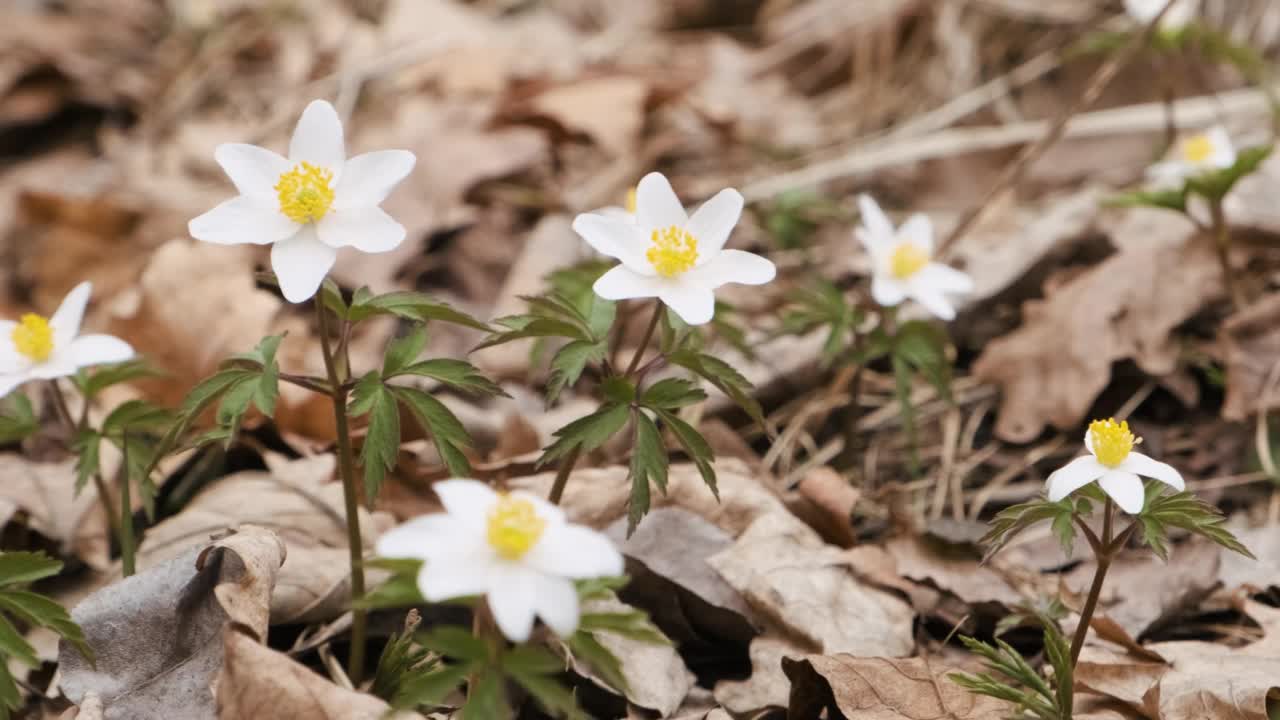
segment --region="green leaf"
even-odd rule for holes
[[[346,319],[348,314],[348,306],[344,298],[340,288],[335,281],[331,278],[326,277],[322,284],[319,292],[319,296],[325,307],[332,311],[339,319]],[[360,290],[367,292],[367,288],[362,287]]]
[[[843,291],[830,281],[819,279],[809,287],[803,288],[791,296],[791,305],[783,314],[782,327],[785,332],[796,335],[802,335],[825,326],[828,330],[822,350],[823,364],[830,365],[847,351],[853,330],[861,323],[862,317],[857,308],[847,302]]]
[[[257,379],[261,376],[256,373],[249,373],[244,379],[228,388],[222,397],[216,413],[216,420],[219,425],[226,427],[238,427],[257,391]]]
[[[913,474],[918,474],[920,465],[917,430],[915,419],[915,409],[911,399],[913,374],[911,367],[904,357],[895,353],[891,358],[891,367],[893,372],[895,396],[899,405],[902,424],[908,442],[910,467]]]
[[[375,315],[391,315],[421,322],[436,320],[488,332],[492,329],[486,324],[446,304],[421,293],[409,291],[399,291],[377,296],[353,297],[346,319],[352,322],[358,322]]]
[[[551,675],[564,672],[564,661],[539,646],[524,645],[516,647],[504,654],[501,661],[504,671],[522,687],[532,695],[545,710],[557,716],[578,717],[581,713],[572,693]]]
[[[410,411],[421,427],[431,438],[434,444],[451,473],[459,477],[466,477],[470,475],[470,464],[461,449],[473,446],[470,436],[458,418],[441,402],[422,390],[398,386],[389,387],[399,401]]]
[[[688,380],[680,378],[666,378],[655,383],[642,393],[639,401],[641,405],[656,410],[674,410],[700,402],[706,399],[706,393],[694,383]]]
[[[450,665],[441,665],[430,672],[416,675],[404,681],[391,702],[393,707],[399,709],[415,709],[421,706],[433,706],[440,705],[448,695],[465,681],[467,677],[479,669],[480,663],[473,661]]]
[[[672,641],[653,624],[647,613],[640,610],[633,609],[625,612],[591,612],[583,613],[580,619],[579,630],[592,633],[607,632],[641,642],[657,645],[671,645]]]
[[[0,444],[7,444],[19,441],[33,434],[39,430],[39,421],[35,414],[31,401],[26,395],[20,392],[12,392],[0,402]]]
[[[714,452],[703,436],[692,426],[681,419],[673,413],[665,410],[655,410],[656,414],[673,433],[682,447],[694,463],[702,478],[719,502],[717,479],[714,468]]]
[[[174,420],[172,412],[143,400],[128,400],[117,407],[103,420],[101,428],[103,436],[118,438],[126,431],[133,432],[155,433],[162,430]]]
[[[0,551],[0,587],[6,587],[33,582],[48,577],[54,576],[62,570],[63,562],[48,557],[42,553]]]
[[[601,577],[578,580],[574,581],[580,600],[608,598],[616,598],[616,592],[627,585],[629,578],[625,576]]]
[[[1187,210],[1187,190],[1184,186],[1176,189],[1154,190],[1143,190],[1124,193],[1116,195],[1108,199],[1105,204],[1110,207],[1122,208],[1133,207],[1145,207],[1175,211],[1186,214]]]
[[[1149,501],[1138,518],[1143,540],[1163,559],[1168,559],[1167,528],[1179,528],[1207,539],[1227,549],[1256,560],[1252,552],[1224,527],[1226,519],[1217,508],[1196,498],[1192,493],[1186,491],[1157,497]]]
[[[685,349],[676,351],[668,356],[669,362],[687,369],[711,383],[741,407],[762,429],[771,434],[764,417],[762,408],[751,394],[753,385],[733,367],[713,356],[695,351]]]
[[[990,523],[991,528],[979,542],[988,546],[986,558],[990,558],[1018,534],[1039,523],[1048,520],[1055,520],[1062,515],[1066,515],[1069,523],[1074,508],[1069,497],[1056,503],[1045,500],[1036,500],[1006,508],[997,514]]]
[[[31,667],[39,667],[39,662],[34,650],[8,619],[0,614],[0,655],[14,658]]]
[[[575,658],[586,663],[601,679],[615,690],[624,695],[629,691],[629,685],[623,672],[621,662],[611,651],[598,641],[592,633],[580,629],[565,641],[566,645]]]
[[[10,673],[6,663],[0,662],[0,720],[10,720],[10,711],[17,710],[22,706],[22,696],[14,678]]]
[[[425,326],[420,325],[413,328],[411,332],[406,336],[394,339],[387,345],[382,370],[383,377],[390,378],[401,372],[418,358],[425,349],[427,341],[427,334]]]
[[[502,675],[491,668],[486,668],[479,676],[474,684],[468,688],[467,700],[458,716],[459,720],[492,720],[513,717],[506,698]]]
[[[628,507],[628,537],[632,534],[641,520],[650,510],[650,481],[665,493],[668,479],[668,457],[661,435],[653,421],[643,411],[637,410],[631,413],[635,430],[635,440],[629,470],[630,481],[632,486]]]
[[[85,658],[92,661],[95,655],[87,642],[79,625],[72,621],[66,609],[56,602],[44,596],[32,592],[21,590],[7,589],[0,592],[0,607],[21,618],[30,625],[45,627],[53,631],[66,640]]]
[[[145,359],[138,358],[114,364],[98,366],[91,370],[83,370],[73,375],[73,382],[82,396],[90,400],[97,396],[101,391],[109,387],[141,378],[162,375],[160,371],[150,366]]]
[[[601,393],[607,402],[619,404],[630,404],[636,399],[636,386],[624,377],[614,376],[605,379],[601,384]]]
[[[605,358],[608,348],[607,341],[574,340],[562,346],[554,355],[550,365],[551,369],[546,398],[548,404],[554,403],[563,390],[576,384],[588,363],[601,361]]]
[[[415,639],[419,644],[443,656],[465,660],[484,660],[488,653],[488,647],[485,641],[472,635],[470,631],[457,626],[441,625],[416,634]]]
[[[1234,164],[1230,167],[1205,173],[1187,180],[1186,187],[1187,191],[1199,194],[1212,201],[1221,201],[1241,179],[1256,172],[1261,165],[1271,154],[1273,146],[1268,145],[1249,148],[1240,151]]]
[[[400,417],[395,395],[383,383],[377,371],[371,371],[359,380],[352,394],[353,399],[348,411],[354,416],[369,414],[369,420],[360,458],[364,472],[366,497],[371,504],[376,499],[387,472],[396,465],[401,437]]]
[[[180,415],[193,419],[232,386],[254,376],[255,372],[238,368],[229,368],[220,371],[199,383],[189,392],[180,408]]]
[[[425,601],[417,583],[417,570],[409,573],[396,573],[386,581],[352,602],[352,606],[357,608],[370,609],[404,608],[423,604]]]
[[[944,332],[932,323],[921,321],[911,321],[901,325],[894,337],[894,356],[903,360],[911,367],[922,374],[946,401],[950,401],[951,366],[946,354],[947,338]]]
[[[509,397],[501,388],[482,374],[471,364],[465,361],[450,359],[433,359],[413,363],[392,374],[383,374],[386,379],[401,376],[413,376],[430,378],[462,391],[479,395],[491,395]]]
[[[76,472],[75,495],[79,494],[90,479],[94,477],[100,470],[100,455],[101,435],[90,429],[77,430],[72,440],[72,448],[77,456],[75,468]]]
[[[504,344],[523,338],[563,338],[588,342],[597,341],[582,326],[560,319],[526,315],[499,319],[497,323],[512,328],[506,331],[494,333],[479,344],[473,351]]]
[[[582,452],[589,452],[597,448],[623,428],[630,414],[630,406],[623,404],[606,404],[594,413],[575,420],[554,432],[557,440],[545,449],[544,454],[536,461],[536,466],[540,467],[566,455],[574,449],[578,449]]]

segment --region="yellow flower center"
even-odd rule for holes
[[[37,314],[29,313],[22,316],[19,323],[12,331],[11,336],[14,346],[18,352],[34,361],[40,362],[45,360],[52,354],[54,343],[52,329],[47,319]]]
[[[277,192],[281,213],[298,223],[318,222],[327,213],[334,199],[334,190],[331,183],[333,176],[332,171],[326,168],[318,167],[306,162],[302,162],[280,176],[274,188]]]
[[[902,242],[894,250],[890,257],[890,273],[899,280],[905,280],[917,273],[929,263],[930,257],[928,252],[914,244],[909,242]]]
[[[487,539],[498,555],[508,560],[517,560],[527,553],[539,539],[545,529],[546,521],[538,516],[535,506],[529,500],[503,495],[488,516]]]
[[[1182,143],[1182,152],[1184,159],[1187,163],[1199,165],[1208,161],[1213,154],[1215,149],[1212,140],[1206,135],[1202,134],[1189,138]]]
[[[1093,453],[1098,461],[1108,467],[1114,468],[1122,464],[1136,445],[1141,443],[1141,438],[1137,437],[1130,431],[1127,421],[1118,422],[1113,419],[1097,420],[1090,423],[1088,430],[1090,435]]]
[[[697,242],[693,235],[682,228],[673,225],[663,229],[651,231],[651,247],[646,253],[646,258],[660,276],[669,278],[674,277],[691,269],[698,259]]]
[[[633,215],[636,213],[637,205],[637,191],[634,187],[628,190],[625,201],[625,208],[627,212]]]

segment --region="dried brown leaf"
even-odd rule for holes
[[[1272,294],[1264,297],[1228,318],[1219,328],[1218,339],[1226,371],[1226,396],[1223,403],[1222,416],[1229,420],[1242,420],[1255,413],[1261,408],[1270,409],[1274,406],[1280,377],[1280,367],[1276,364],[1280,355],[1280,294]]]

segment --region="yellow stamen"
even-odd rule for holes
[[[296,222],[305,223],[319,221],[327,213],[334,199],[334,190],[332,186],[333,173],[329,169],[315,166],[307,162],[302,162],[280,176],[274,188],[277,192],[281,212]]]
[[[52,353],[54,344],[52,329],[47,319],[37,314],[29,313],[22,316],[18,325],[12,330],[11,338],[16,350],[23,355],[37,362],[45,361]]]
[[[1108,467],[1114,468],[1122,464],[1136,445],[1141,443],[1141,438],[1137,437],[1130,431],[1127,421],[1118,422],[1112,418],[1105,420],[1096,420],[1090,423],[1088,430],[1091,441],[1093,453],[1098,461]]]
[[[646,258],[660,275],[668,278],[676,276],[689,270],[694,266],[698,258],[697,242],[693,235],[682,228],[673,225],[661,230],[653,230],[651,234],[651,247],[646,253]]]
[[[533,503],[528,500],[502,495],[497,504],[488,516],[487,535],[488,541],[498,555],[508,560],[517,560],[528,552],[538,540],[545,529],[546,521],[539,517]]]
[[[894,250],[890,258],[890,273],[899,280],[906,280],[922,269],[929,263],[930,255],[923,249],[910,242],[902,242]]]
[[[625,208],[627,212],[633,215],[636,213],[637,205],[637,191],[635,187],[629,189],[626,196],[625,204]]]
[[[1211,157],[1215,150],[1213,142],[1207,135],[1202,134],[1184,140],[1181,149],[1184,160],[1188,163],[1198,165],[1207,162]]]

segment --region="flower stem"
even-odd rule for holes
[[[119,536],[121,551],[123,577],[129,577],[136,573],[134,532],[131,496],[131,484],[129,474],[129,453],[128,436],[125,432],[122,442],[122,448],[123,454],[120,491],[121,497],[120,529]]]
[[[1242,310],[1246,305],[1246,301],[1230,265],[1229,253],[1231,244],[1230,229],[1225,217],[1222,198],[1213,198],[1209,202],[1215,241],[1215,247],[1223,275],[1224,282],[1235,311]]]
[[[360,526],[358,493],[356,485],[353,454],[347,412],[347,390],[344,378],[340,377],[330,340],[328,317],[322,302],[317,298],[315,302],[323,358],[331,390],[329,394],[333,402],[340,475],[343,486],[351,573],[351,596],[353,600],[365,595],[365,584],[363,561],[363,544]],[[352,608],[351,645],[347,671],[353,686],[359,687],[363,679],[367,621],[366,611],[359,608]]]
[[[68,442],[73,445],[77,434],[83,429],[87,421],[87,399],[86,408],[79,423],[73,419],[62,388],[56,379],[51,379],[49,383],[57,412],[70,435]],[[92,477],[110,532],[123,551],[124,543],[113,501],[100,471],[95,471]]]
[[[1077,663],[1098,602],[1108,569],[1119,548],[1113,545],[1113,526],[1114,504],[1109,497],[1105,503],[1103,536],[1100,543],[1101,549],[1096,552],[1097,568],[1073,638],[1071,649],[1071,660],[1073,669]]]
[[[570,451],[564,458],[557,469],[557,473],[548,496],[548,501],[554,505],[558,505],[561,501],[570,475],[581,454],[581,446]],[[657,328],[663,309],[663,304],[659,301],[654,301],[654,309],[644,335],[623,376],[628,379],[635,374],[640,365],[640,361]]]

